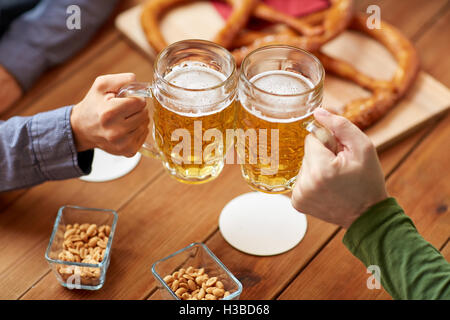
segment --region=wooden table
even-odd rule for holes
[[[305,237],[299,245],[287,253],[271,257],[259,257],[243,254],[226,243],[218,229],[218,218],[221,210],[230,199],[249,190],[241,177],[237,166],[227,165],[219,178],[209,184],[194,186],[181,184],[169,177],[159,162],[144,158],[134,171],[121,179],[104,183],[88,183],[75,179],[57,182],[49,182],[33,188],[0,194],[0,299],[155,299],[156,283],[151,274],[150,268],[153,262],[195,241],[204,242],[242,282],[244,288],[241,299],[390,299],[385,290],[369,290],[366,286],[368,275],[363,264],[350,254],[341,242],[345,230],[308,216],[309,227]],[[449,258],[450,206],[450,115],[447,114],[379,154],[390,194],[397,198],[424,237]],[[104,287],[98,291],[68,290],[60,286],[45,260],[44,255],[58,208],[67,204],[118,210],[119,217],[112,258]],[[63,65],[48,71],[14,108],[1,115],[2,120],[15,115],[27,115],[78,102],[85,94],[97,75],[133,71],[141,81],[151,80],[151,61],[130,45],[113,26],[114,16],[82,52]],[[358,10],[363,11],[370,4],[379,4],[382,18],[400,28],[415,44],[419,51],[423,69],[449,87],[450,83],[449,35],[450,27],[450,2],[446,0],[389,0],[373,1],[366,0],[357,2]],[[137,4],[139,0],[128,0],[121,3],[114,15]]]

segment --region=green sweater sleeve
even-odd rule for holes
[[[380,269],[381,284],[394,299],[450,299],[450,265],[436,248],[426,241],[417,231],[412,221],[403,211],[394,198],[388,198],[370,208],[353,223],[347,231],[343,239],[345,246],[360,260],[367,266],[376,264]]]

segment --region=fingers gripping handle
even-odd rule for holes
[[[319,124],[316,120],[312,120],[307,124],[306,129],[307,131],[311,133],[330,150],[334,153],[336,154],[338,151],[338,143],[334,135],[326,128]]]
[[[121,88],[118,93],[116,97],[137,97],[152,98],[152,92],[151,88],[152,88],[150,83],[138,82],[133,82]],[[158,159],[160,158],[160,154],[155,141],[152,137],[151,142],[148,137],[139,151],[143,155],[152,157]],[[153,125],[153,120],[149,112],[150,120],[150,132],[154,131],[152,129]],[[150,134],[149,136],[152,136],[151,132]]]
[[[147,98],[151,98],[152,97],[151,86],[149,83],[138,82],[134,82],[125,86],[120,89],[117,95],[117,97],[131,97],[135,96]]]

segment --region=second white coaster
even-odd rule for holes
[[[109,181],[120,178],[130,172],[136,167],[139,162],[141,158],[141,154],[137,153],[134,157],[129,158],[122,156],[118,156],[110,154],[100,149],[94,148],[94,154],[91,173],[87,175],[80,177],[81,180],[91,182],[102,182]]]
[[[290,199],[286,196],[282,195],[274,195],[256,192],[251,192],[239,196],[230,201],[222,210],[219,220],[219,228],[224,238],[230,245],[243,252],[254,255],[265,256],[280,254],[289,250],[296,246],[304,237],[307,227],[307,220],[305,215],[297,211],[292,207]]]

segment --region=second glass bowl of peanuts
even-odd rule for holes
[[[156,298],[161,299],[174,300],[235,300],[239,299],[242,289],[242,285],[239,281],[215,255],[211,251],[204,243],[193,243],[188,246],[154,263],[152,267],[152,272],[158,283],[158,291]]]
[[[103,286],[110,260],[112,243],[117,220],[118,216],[116,212],[112,210],[88,208],[73,206],[64,206],[59,209],[45,257],[55,274],[58,280],[62,286],[72,289],[80,289],[97,290]]]

